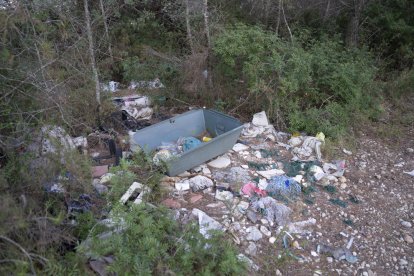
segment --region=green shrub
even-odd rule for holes
[[[109,238],[104,240],[96,238],[92,238],[92,250],[87,252],[97,256],[113,255],[115,261],[109,266],[109,270],[118,274],[127,275],[163,275],[167,274],[190,275],[233,275],[246,273],[245,265],[237,259],[237,252],[230,242],[221,235],[217,233],[207,240],[201,235],[193,224],[183,225],[178,223],[171,218],[171,214],[165,209],[155,208],[141,204],[128,207],[118,206],[111,211],[116,221],[121,221],[126,228],[120,233],[114,234]],[[85,253],[85,249],[81,246],[79,251]]]
[[[280,39],[274,33],[266,31],[260,28],[239,24],[228,29],[215,38],[213,51],[219,64],[218,70],[228,78],[242,77],[248,85],[249,93],[255,95],[252,105],[258,108],[265,108],[270,119],[280,128],[286,127],[292,131],[305,131],[311,134],[322,131],[329,136],[336,137],[346,131],[353,114],[374,108],[375,104],[372,91],[372,85],[376,70],[369,52],[363,49],[359,50],[348,50],[340,43],[338,38],[323,38],[319,41],[308,39],[298,39],[291,42]]]

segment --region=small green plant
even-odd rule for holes
[[[210,239],[205,239],[198,231],[197,227],[192,224],[182,225],[173,220],[167,210],[162,208],[155,208],[144,204],[128,206],[119,206],[113,209],[113,216],[119,218],[114,221],[123,221],[122,225],[126,226],[121,233],[115,233],[107,239],[92,239],[92,246],[89,250],[95,255],[99,256],[112,255],[115,261],[108,267],[109,271],[119,274],[136,275],[149,274],[162,275],[169,273],[184,275],[199,274],[209,275],[214,274],[227,275],[242,274],[246,272],[245,265],[237,259],[237,252],[233,247],[221,234],[214,233]]]

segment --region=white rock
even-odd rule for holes
[[[233,149],[235,152],[239,152],[244,151],[250,148],[248,147],[250,146],[243,145],[245,144],[237,143],[233,146],[232,150]]]
[[[315,251],[311,251],[311,255],[314,257],[317,257],[318,255]]]
[[[240,166],[244,169],[248,169],[250,167],[247,165],[242,165]]]
[[[253,125],[260,126],[268,126],[269,124],[265,111],[264,111],[254,114],[252,122]]]
[[[231,160],[229,158],[225,157],[218,157],[218,158],[208,163],[208,165],[214,168],[215,168],[219,169],[228,167],[231,163]]]
[[[332,257],[328,257],[326,258],[328,263],[332,263],[333,262],[333,258]]]
[[[260,230],[265,236],[270,237],[271,235],[271,231],[268,230],[267,227],[266,227],[262,225],[260,226]]]
[[[258,174],[268,179],[269,179],[274,176],[279,176],[284,174],[286,173],[282,170],[278,169],[270,169],[272,170],[262,171],[257,171]]]
[[[111,173],[107,173],[103,175],[100,179],[100,184],[105,184],[109,182],[115,175]]]
[[[245,251],[245,253],[251,256],[255,256],[257,253],[257,247],[255,243],[251,242],[250,241],[249,245]]]
[[[213,187],[214,185],[213,181],[209,178],[204,176],[198,175],[188,180],[190,186],[193,191],[197,191],[207,189],[205,188]]]
[[[254,154],[256,158],[261,159],[262,157],[262,156],[260,151],[255,151]]]
[[[270,237],[269,239],[269,243],[274,244],[276,240],[276,238],[274,237]]]
[[[343,147],[343,152],[348,155],[352,155],[352,152],[344,148]]]
[[[263,236],[261,232],[254,226],[252,226],[248,228],[246,232],[248,232],[248,236],[247,234],[246,238],[249,241],[256,241],[260,240]]]
[[[407,228],[411,228],[412,226],[412,224],[410,222],[406,221],[401,221],[401,225]]]
[[[205,175],[211,175],[211,172],[209,168],[208,167],[204,167],[202,170],[202,173]]]
[[[227,191],[222,191],[216,190],[215,198],[219,200],[224,201],[232,200],[233,198],[233,194],[231,192]]]
[[[199,226],[200,228],[200,232],[204,237],[209,238],[210,236],[209,232],[212,230],[218,230],[222,231],[223,230],[223,226],[218,222],[209,216],[204,212],[198,209],[195,208],[192,210],[192,214],[197,217],[198,217]]]
[[[408,261],[404,259],[400,259],[399,262],[400,266],[407,266],[408,265]]]
[[[190,189],[190,182],[187,180],[182,181],[184,182],[179,182],[175,183],[175,188],[179,191],[185,191]]]

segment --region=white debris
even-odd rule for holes
[[[343,152],[348,155],[352,155],[352,152],[344,148],[343,147]]]
[[[276,176],[284,175],[286,173],[282,170],[278,169],[270,169],[272,170],[262,171],[257,171],[258,174],[266,178],[266,179],[270,179],[271,177]]]
[[[184,182],[179,182],[175,183],[175,188],[179,191],[185,191],[190,189],[190,182],[187,180],[182,181]]]
[[[154,89],[165,88],[165,87],[158,77],[151,81],[131,81],[129,86],[128,89],[133,90],[139,88]]]
[[[213,187],[214,185],[213,181],[207,177],[199,175],[198,175],[190,179],[189,180],[189,184],[191,188],[194,192],[206,189],[206,188]]]
[[[316,219],[312,218],[309,219],[304,221],[294,222],[287,225],[283,227],[279,227],[277,231],[277,234],[280,234],[281,231],[285,231],[290,233],[291,234],[305,234],[310,233],[310,231],[303,228],[309,227],[316,224]]]
[[[105,184],[109,182],[115,175],[111,173],[107,173],[103,175],[100,179],[100,184]]]
[[[252,122],[253,125],[257,126],[261,126],[265,127],[269,125],[269,124],[265,111],[264,111],[254,114]]]
[[[248,232],[246,239],[249,241],[257,241],[261,239],[262,239],[263,235],[255,226],[249,226],[251,227],[247,228],[246,232]]]
[[[292,152],[293,153],[301,160],[306,159],[310,160],[314,158],[312,158],[312,155],[315,151],[318,160],[322,159],[321,153],[321,149],[322,141],[315,137],[313,137],[309,136],[305,138],[303,143],[301,147],[294,147],[294,148]]]
[[[231,163],[231,160],[227,157],[218,157],[218,158],[208,163],[208,165],[214,168],[215,168],[219,169],[228,167]]]
[[[410,175],[410,176],[414,176],[414,170],[410,171],[412,172],[405,172],[404,170],[404,173]]]
[[[229,191],[224,191],[216,190],[215,198],[218,200],[224,201],[228,201],[233,199],[233,194]]]
[[[249,147],[245,145],[240,143],[236,143],[233,147],[232,149],[236,152],[244,151],[248,149],[249,149]]]
[[[132,184],[124,194],[121,198],[120,201],[122,204],[125,204],[134,194],[139,193],[134,201],[134,204],[139,204],[142,202],[143,198],[143,197],[146,193],[150,192],[150,189],[148,187],[144,187],[141,183],[135,182],[132,183]]]
[[[266,190],[266,189],[268,185],[268,183],[266,179],[260,179],[258,184],[258,188],[262,190]]]
[[[290,146],[295,147],[297,147],[301,145],[303,141],[302,141],[301,137],[292,137],[288,142]]]
[[[218,230],[223,231],[224,229],[222,225],[218,222],[209,216],[204,212],[198,209],[194,208],[191,213],[198,218],[199,228],[200,226],[200,232],[205,238],[209,238],[210,237],[210,233],[208,233],[212,230]]]
[[[118,82],[113,81],[109,81],[108,84],[101,83],[101,89],[106,92],[111,92],[113,93],[119,90],[120,83]]]
[[[57,153],[58,149],[68,150],[75,149],[75,145],[72,138],[70,137],[62,127],[48,125],[41,128],[42,137],[41,150],[41,154],[52,153]]]

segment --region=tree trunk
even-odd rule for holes
[[[276,34],[278,35],[280,24],[281,16],[282,4],[282,0],[279,0],[278,11],[278,15],[276,29]]]
[[[107,19],[103,2],[103,0],[99,0],[100,7],[103,18],[103,20],[105,31],[106,38],[108,42],[108,52],[110,56],[112,66],[114,64],[114,60],[112,50],[111,43],[109,35],[109,28],[107,23]]]
[[[98,126],[100,123],[101,100],[100,93],[100,86],[97,68],[96,65],[93,39],[91,27],[91,21],[88,4],[88,0],[84,0],[84,8],[86,24],[86,28],[89,45],[90,59],[95,85],[96,100],[98,105]]]
[[[190,22],[190,15],[189,2],[190,1],[186,0],[185,1],[186,8],[185,13],[186,26],[187,32],[187,37],[190,48],[192,54],[194,54],[194,50],[193,39]]]
[[[208,7],[208,0],[204,0],[204,6],[203,11],[204,21],[205,35],[206,35],[208,51],[210,51],[211,45],[210,37],[209,24]]]
[[[354,0],[350,17],[347,27],[346,34],[346,43],[348,47],[357,47],[359,42],[359,30],[360,18],[364,4],[365,0]]]
[[[204,24],[205,32],[207,43],[207,55],[206,59],[207,67],[207,83],[209,88],[213,87],[211,73],[209,69],[210,67],[210,57],[211,45],[210,36],[209,25],[208,6],[208,0],[204,0],[203,14],[204,16]]]

